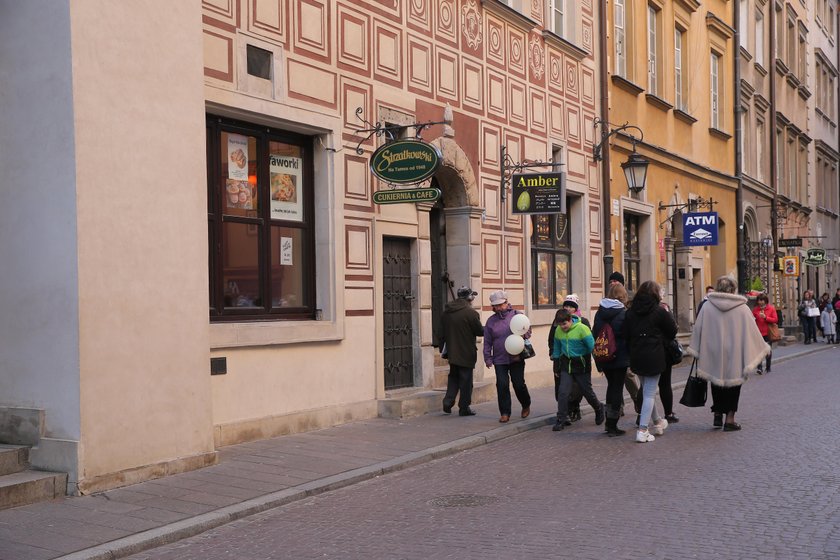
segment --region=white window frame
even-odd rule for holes
[[[765,44],[764,21],[764,15],[762,9],[757,9],[755,13],[755,62],[763,67],[765,64]]]
[[[567,34],[567,0],[549,0],[549,19],[551,26],[551,30],[557,35],[568,39]],[[560,19],[560,24],[558,29],[557,21],[558,15]]]
[[[647,15],[648,31],[647,35],[648,41],[648,90],[651,95],[658,95],[657,56],[657,10],[653,5],[647,5]]]
[[[747,0],[739,0],[739,13],[741,32],[739,38],[740,46],[746,50],[748,50],[748,29],[749,29],[747,17],[749,12]]]
[[[721,56],[712,51],[710,59],[710,92],[711,104],[710,108],[711,114],[711,127],[721,131],[720,114],[720,85],[719,81],[720,63]]]
[[[614,5],[614,23],[615,65],[614,70],[615,74],[626,79],[627,77],[627,55],[626,32],[626,9],[625,0],[615,0]]]
[[[675,108],[684,112],[685,108],[683,77],[683,40],[685,32],[680,27],[675,27],[675,41],[674,45],[675,51],[674,61],[675,97]]]

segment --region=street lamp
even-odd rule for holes
[[[643,132],[639,127],[625,123],[626,124],[610,129],[608,132],[609,123],[600,119],[595,119],[594,126],[602,125],[601,141],[593,147],[593,157],[595,161],[601,161],[603,145],[610,137],[619,132],[622,132],[628,129],[636,129],[639,133],[639,138],[629,135],[633,144],[633,151],[625,162],[621,164],[628,187],[633,193],[638,193],[645,188],[649,161],[645,158],[636,152],[636,143],[643,141]]]

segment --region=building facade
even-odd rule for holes
[[[606,40],[610,61],[608,66],[609,118],[611,130],[621,123],[636,125],[640,130],[627,129],[610,137],[610,171],[611,221],[616,252],[615,266],[622,269],[632,291],[644,280],[655,279],[662,285],[666,301],[673,307],[681,331],[689,330],[706,285],[721,275],[734,273],[736,262],[737,215],[735,202],[738,183],[735,176],[733,100],[734,82],[733,64],[735,44],[730,2],[699,2],[695,0],[647,1],[612,0],[607,11]],[[684,242],[683,215],[690,212],[718,212],[718,245],[695,248]],[[650,161],[646,188],[640,192],[629,192],[620,166],[634,150]]]
[[[4,89],[0,109],[9,118],[0,133],[0,167],[24,186],[17,206],[0,209],[3,286],[16,286],[1,297],[7,312],[0,321],[0,404],[10,416],[32,418],[37,427],[32,465],[70,472],[70,491],[86,493],[213,463],[218,446],[386,414],[418,412],[403,401],[421,395],[439,407],[441,370],[437,347],[441,309],[461,284],[475,288],[483,318],[489,316],[488,294],[501,288],[530,317],[536,342],[542,340],[566,293],[577,292],[585,314],[595,310],[606,281],[600,263],[602,230],[599,168],[591,156],[599,111],[595,1],[367,0],[206,0],[201,3],[74,1],[61,3],[1,1],[0,48],[21,56],[3,61]],[[443,192],[437,201],[386,205],[374,204],[374,192],[390,188],[370,174],[369,157],[387,138],[419,137],[440,151],[443,165],[425,184]],[[553,163],[566,174],[567,214],[534,216],[513,213],[508,176],[518,163]],[[527,364],[529,384],[553,382],[546,350]],[[492,387],[494,376],[478,363],[476,380]],[[24,142],[39,149],[15,150]],[[32,36],[46,38],[28,48]]]

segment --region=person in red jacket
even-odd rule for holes
[[[768,324],[778,324],[778,315],[774,306],[769,303],[769,299],[766,294],[762,293],[756,297],[756,304],[753,310],[753,314],[755,318],[756,324],[763,338],[771,347],[773,342],[770,338]],[[771,364],[772,352],[766,356],[766,372],[769,373],[771,369]],[[760,375],[764,372],[760,365],[756,373]]]

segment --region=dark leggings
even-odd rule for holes
[[[673,392],[671,384],[672,372],[672,366],[669,364],[660,376],[658,384],[660,397],[664,410],[663,412],[666,417],[673,414]]]
[[[771,369],[772,349],[773,342],[770,339],[769,335],[765,336],[763,336],[764,341],[771,347],[771,351],[766,357],[766,365],[765,369],[768,373]]]
[[[603,372],[607,380],[606,401],[609,412],[611,407],[613,412],[618,413],[623,402],[623,394],[625,377],[627,372],[627,367],[612,369],[605,369]]]

